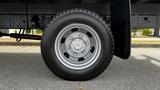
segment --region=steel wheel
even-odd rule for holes
[[[85,69],[89,67],[94,64],[98,57],[99,57],[101,50],[101,44],[100,39],[97,33],[94,29],[87,25],[78,23],[73,23],[75,24],[71,24],[63,28],[59,34],[57,36],[55,42],[55,51],[58,58],[61,63],[68,68],[78,70]]]

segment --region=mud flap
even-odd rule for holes
[[[114,54],[119,57],[125,59],[126,59],[130,56],[131,48],[131,26],[130,22],[131,14],[131,4],[130,0],[111,0],[111,29],[113,33],[115,42],[115,52]]]

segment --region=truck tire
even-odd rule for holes
[[[41,48],[42,55],[47,66],[54,74],[66,80],[79,81],[89,80],[94,78],[100,74],[104,71],[111,61],[113,56],[113,48],[114,46],[112,34],[109,29],[108,26],[102,18],[95,13],[92,12],[87,10],[79,9],[72,9],[63,12],[57,15],[49,24],[45,31],[44,35],[42,39]]]

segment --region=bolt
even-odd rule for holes
[[[69,39],[72,40],[73,38],[71,35]]]
[[[84,53],[86,53],[85,49],[83,52]]]
[[[70,46],[68,46],[67,49],[70,49]]]
[[[77,53],[74,53],[74,55],[77,55]]]
[[[79,37],[82,38],[84,36],[80,34],[79,33]]]
[[[87,45],[90,43],[87,41],[86,44]]]

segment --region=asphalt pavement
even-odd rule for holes
[[[0,90],[80,90],[79,87],[79,83],[83,89],[80,89],[83,90],[160,90],[160,48],[133,48],[131,57],[127,60],[123,60],[117,57],[114,57],[112,62],[105,72],[98,77],[92,80],[88,81],[80,82],[66,81],[59,78],[50,72],[45,65],[41,56],[40,51],[40,47],[36,46],[0,46]]]

